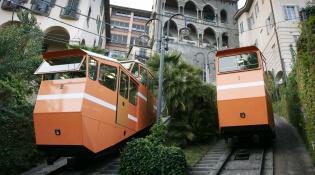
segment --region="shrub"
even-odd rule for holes
[[[33,123],[31,116],[32,116],[33,106],[20,106],[20,108],[12,110],[8,110],[0,106],[0,128],[1,132],[0,139],[1,142],[0,147],[0,172],[7,175],[14,174],[18,174],[26,170],[35,165],[41,159],[43,155],[37,151],[35,141]],[[19,111],[20,114],[25,114],[25,116],[17,114],[15,111]]]
[[[155,174],[164,175],[168,174],[170,175],[181,174],[185,174],[187,170],[188,166],[186,162],[185,156],[181,149],[176,147],[167,147],[163,146],[165,139],[166,132],[162,120],[161,120],[153,126],[151,134],[145,138],[134,139],[130,142],[128,142],[126,148],[121,152],[120,165],[118,172],[119,174],[138,175],[148,175]]]

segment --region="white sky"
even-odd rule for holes
[[[151,11],[152,9],[152,4],[153,0],[110,0],[110,4],[114,5],[127,7],[131,8],[147,10],[147,11]],[[239,0],[238,5],[239,8],[243,7],[246,1],[247,0]]]

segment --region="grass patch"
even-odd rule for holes
[[[186,159],[187,162],[189,166],[193,166],[214,144],[213,140],[215,140],[212,138],[206,141],[201,143],[197,143],[193,145],[185,146],[187,147],[183,148],[182,149],[185,155]]]

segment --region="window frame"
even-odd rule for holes
[[[284,5],[283,8],[285,20],[296,20],[298,19],[297,10],[297,6],[295,5]]]
[[[223,56],[218,58],[218,72],[221,74],[231,73],[234,72],[243,72],[250,71],[254,70],[261,69],[261,63],[259,61],[259,54],[256,52],[252,52],[248,53],[243,53],[239,54],[229,55]],[[237,61],[240,59],[238,57],[242,58],[241,55],[248,54],[250,54],[251,53],[255,53],[256,54],[257,66],[258,67],[242,69],[241,66],[244,66],[244,64],[239,66]],[[221,61],[223,59],[229,59],[230,57],[232,57],[230,58],[235,57],[235,60],[236,66],[234,67],[238,69],[233,69],[225,71],[220,70],[225,67],[221,67],[220,64],[222,64]],[[232,62],[228,60],[230,64]],[[247,59],[248,63],[249,62],[248,60],[248,56]],[[252,65],[254,65],[253,63]],[[244,63],[244,60],[243,62]]]

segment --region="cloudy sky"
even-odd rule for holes
[[[127,7],[133,8],[146,10],[151,11],[152,9],[152,4],[153,0],[110,0],[110,4],[115,5]],[[239,0],[238,5],[239,8],[243,7],[244,3],[245,5],[246,0]]]

